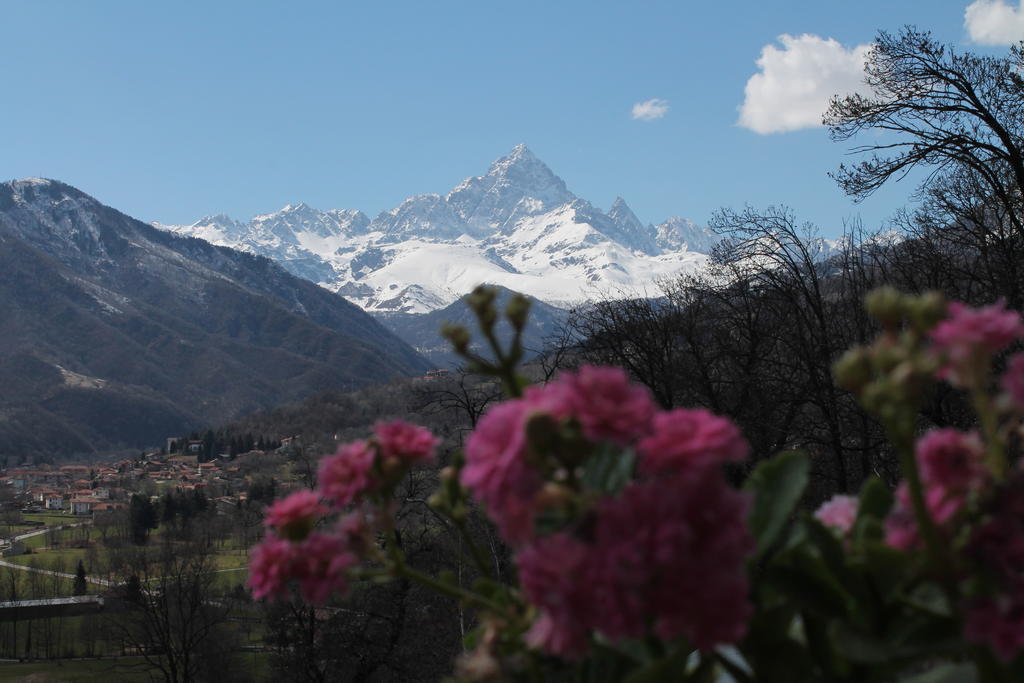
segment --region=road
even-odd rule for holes
[[[7,567],[54,576],[62,577],[74,580],[76,576],[75,574],[60,572],[44,569],[31,567],[6,561],[7,560],[0,560],[0,567]],[[107,587],[117,585],[116,583],[103,579],[86,576],[86,581],[90,583]]]
[[[9,545],[13,542],[15,542],[47,533],[52,530],[57,531],[65,529],[75,528],[91,524],[91,520],[87,521],[83,521],[71,524],[64,524],[52,527],[45,527],[21,534],[15,536],[11,538],[4,538],[0,539],[0,545]]]
[[[12,539],[2,539],[1,543],[6,545],[50,532],[90,525],[91,520],[84,520],[76,523],[64,524],[53,527],[46,527],[14,536]],[[0,567],[7,567],[54,576],[62,577],[74,580],[77,575],[38,568],[34,568],[0,559]],[[116,584],[107,580],[86,576],[87,582],[108,587]]]

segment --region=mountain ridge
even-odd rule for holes
[[[64,183],[43,178],[0,183],[0,385],[12,388],[0,395],[0,453],[81,455],[114,448],[134,448],[161,442],[166,435],[180,433],[324,390],[343,389],[398,376],[419,374],[431,365],[362,310],[312,283],[293,275],[269,259],[154,228],[129,217]]]
[[[324,211],[299,203],[243,223],[222,215],[208,216],[188,226],[157,226],[271,258],[293,273],[338,293],[367,311],[383,313],[423,313],[443,308],[482,282],[508,288],[564,309],[600,294],[640,291],[657,280],[700,268],[719,237],[683,218],[673,217],[658,225],[642,224],[621,197],[606,213],[571,192],[565,182],[524,145],[517,145],[509,154],[494,161],[483,175],[469,176],[445,194],[418,194],[371,219],[355,209]]]

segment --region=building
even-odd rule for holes
[[[92,513],[94,506],[101,502],[100,500],[94,497],[76,497],[71,499],[71,513],[77,515],[87,515]]]

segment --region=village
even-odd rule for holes
[[[130,506],[134,496],[155,510],[175,496],[198,501],[219,519],[237,521],[247,507],[254,486],[260,504],[293,488],[288,459],[299,442],[295,436],[277,442],[269,442],[274,449],[254,449],[239,453],[224,453],[207,461],[203,450],[209,446],[199,439],[183,440],[168,439],[166,448],[148,450],[137,457],[83,464],[36,464],[0,470],[0,552],[5,558],[39,551],[43,538],[23,542],[47,530],[53,531],[73,527],[93,527],[104,532],[105,545],[109,545],[106,529],[117,526],[125,533],[131,522]],[[56,545],[58,539],[52,532],[49,539]]]
[[[199,462],[203,441],[192,440],[180,452],[171,454],[161,451],[148,452],[134,460],[128,459],[84,465],[80,464],[58,465],[44,464],[0,470],[0,510],[32,513],[46,510],[86,516],[95,513],[127,508],[130,494],[154,489],[154,496],[167,490],[182,492],[201,491],[212,501],[221,506],[233,506],[246,499],[251,477],[247,478],[240,460],[267,455],[266,450],[253,450],[233,456],[224,454],[212,461]],[[294,438],[288,437],[276,451],[282,451],[291,446]]]

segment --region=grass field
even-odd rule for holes
[[[132,683],[139,681],[159,680],[161,676],[158,670],[151,667],[140,657],[121,657],[117,658],[58,660],[39,662],[0,662],[0,681],[24,681],[28,683]],[[247,653],[238,655],[242,667],[251,681],[268,681],[267,655],[263,653]]]
[[[83,683],[130,682],[149,679],[150,670],[140,658],[128,657],[117,659],[87,660],[58,660],[46,662],[16,663],[0,662],[0,681],[28,681],[42,683],[58,682]]]

